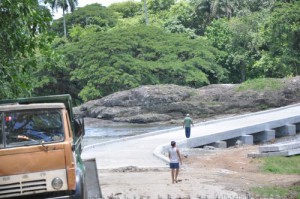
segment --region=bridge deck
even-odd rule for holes
[[[295,124],[298,131],[299,130],[300,118],[300,104],[264,111],[227,118],[200,123],[191,128],[191,137],[188,139],[185,138],[184,129],[181,127],[150,133],[100,144],[86,147],[83,151],[82,156],[83,159],[97,158],[97,169],[108,169],[128,166],[145,167],[168,167],[167,163],[168,159],[163,155],[164,151],[170,146],[170,141],[174,140],[177,141],[179,147],[193,147],[200,146],[222,140],[226,140],[239,137],[245,135],[249,135],[264,131],[281,127],[291,124]]]

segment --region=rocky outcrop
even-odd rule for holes
[[[257,111],[270,108],[278,107],[300,102],[300,77],[296,77],[282,80],[282,88],[275,91],[257,91],[253,90],[241,91],[237,91],[238,84],[218,84],[206,86],[198,89],[174,85],[151,85],[143,86],[126,91],[121,91],[97,100],[90,101],[78,107],[74,108],[74,112],[83,116],[113,121],[116,122],[141,123],[164,122],[183,118],[185,114],[189,113],[195,118],[204,118],[211,117],[215,115],[234,114]]]

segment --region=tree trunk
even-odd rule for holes
[[[149,25],[149,21],[148,17],[147,6],[146,0],[144,0],[144,5],[145,19],[146,25]]]
[[[66,24],[65,14],[65,10],[63,8],[63,20],[64,32],[64,36],[66,40],[67,37]]]
[[[245,81],[246,79],[246,68],[245,70],[246,66],[244,64],[241,69],[241,83]]]

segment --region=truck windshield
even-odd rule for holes
[[[45,143],[58,142],[64,141],[64,134],[61,111],[57,110],[39,110],[29,111],[28,110],[24,111],[4,112],[1,115],[0,144],[0,148],[7,147],[24,146],[41,144]]]

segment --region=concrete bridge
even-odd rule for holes
[[[191,137],[188,139],[185,138],[184,130],[181,123],[177,125],[181,127],[160,131],[154,132],[98,144],[85,147],[82,155],[83,159],[96,158],[98,169],[109,169],[129,166],[144,167],[167,167],[168,159],[166,156],[166,152],[169,147],[172,140],[176,141],[178,147],[191,148],[200,147],[206,145],[210,145],[223,148],[234,145],[238,140],[245,144],[261,143],[271,141],[278,137],[294,135],[300,131],[300,104],[296,104],[288,106],[249,114],[248,114],[195,124],[191,131]]]

